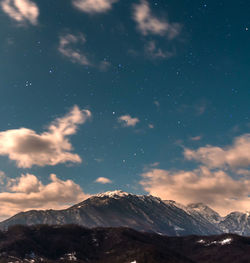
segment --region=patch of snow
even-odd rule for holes
[[[71,252],[73,253],[69,253],[65,255],[69,261],[77,261],[76,252]]]
[[[108,197],[112,198],[123,197],[130,195],[130,194],[121,190],[117,190],[113,191],[109,191],[104,193],[101,193],[94,196],[96,197]]]
[[[204,244],[206,246],[215,245],[213,244],[218,244],[223,246],[224,245],[228,245],[232,243],[233,239],[231,238],[225,238],[225,239],[218,241],[214,240],[216,241],[209,242],[202,239],[197,241],[197,243]]]
[[[183,231],[186,230],[178,226],[174,226],[175,231]]]
[[[231,244],[233,240],[232,238],[227,238],[221,241],[218,242],[222,245]]]
[[[116,190],[114,191],[109,191],[102,193],[97,194],[92,196],[93,197],[107,197],[116,199],[119,198],[129,196],[133,196],[138,198],[143,201],[148,201],[160,203],[163,201],[158,197],[157,197],[150,195],[138,195],[130,193],[125,192],[121,190]]]

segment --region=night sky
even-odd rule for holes
[[[100,192],[119,189],[136,194],[150,194],[182,203],[204,202],[224,215],[233,210],[245,211],[250,209],[250,39],[250,2],[246,0],[237,1],[141,0],[0,0],[0,184],[0,218],[5,218],[19,211],[31,209],[63,208],[82,200],[92,194]]]

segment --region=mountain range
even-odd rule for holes
[[[17,225],[37,225],[41,224],[56,225],[74,224],[90,228],[99,227],[126,227],[145,232],[153,232],[161,235],[176,236],[199,235],[216,235],[226,233],[233,233],[241,235],[250,236],[250,217],[248,213],[233,212],[223,218],[215,211],[204,204],[200,203],[192,204],[185,206],[170,200],[165,200],[149,195],[135,195],[118,190],[116,191],[108,192],[92,196],[82,202],[63,210],[33,210],[19,213],[8,219],[0,222],[0,230],[7,230],[10,226]]]

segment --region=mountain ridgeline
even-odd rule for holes
[[[175,236],[198,235],[215,235],[225,233],[233,233],[241,235],[250,235],[250,217],[248,213],[233,212],[224,218],[207,206],[201,203],[184,206],[173,201],[164,201],[159,198],[148,195],[136,195],[127,193],[120,191],[113,191],[93,196],[82,202],[64,210],[33,210],[20,213],[0,223],[0,229],[5,230],[14,225],[36,225],[40,224],[57,225],[74,224],[90,228],[99,227],[126,227],[145,232],[154,232],[162,235]]]

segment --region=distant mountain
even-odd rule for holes
[[[20,213],[0,223],[0,229],[6,229],[12,225],[21,224],[25,225],[46,224],[53,225],[76,224],[88,227],[120,227],[120,226],[132,228],[141,231],[154,232],[166,235],[174,236],[195,234],[200,235],[220,234],[221,232],[218,228],[209,222],[200,219],[189,214],[185,211],[177,206],[173,203],[164,202],[160,199],[149,195],[136,195],[130,194],[120,191],[114,191],[96,195],[84,201],[67,209],[63,210],[30,211]]]
[[[139,231],[150,232],[154,232],[159,234],[172,236],[195,235],[211,235],[225,233],[235,233],[245,235],[250,235],[250,219],[247,214],[239,213],[232,213],[224,218],[207,206],[201,203],[184,206],[173,201],[163,201],[159,198],[148,195],[138,195],[130,194],[119,190],[95,195],[82,202],[64,210],[34,210],[20,213],[0,223],[0,229],[5,230],[10,226],[19,224],[24,225],[30,225],[43,224],[54,225],[75,224],[90,228],[97,227],[128,227]]]
[[[204,218],[211,223],[217,225],[222,219],[222,218],[218,213],[202,203],[192,203],[194,204],[190,204],[186,207],[186,211],[188,211],[188,212],[196,217],[202,217]]]
[[[138,232],[134,230],[126,228],[100,228],[88,229],[75,225],[53,226],[44,225],[27,227],[27,226],[11,226],[8,231],[0,232],[0,262],[39,263],[64,263],[68,262],[89,263],[195,263],[237,263],[250,262],[250,238],[230,234],[226,234],[214,236],[198,236],[170,237],[154,234]]]
[[[226,216],[227,217],[222,217],[216,212],[207,206],[201,203],[196,203],[198,204],[191,204],[186,207],[186,211],[188,211],[191,215],[205,218],[208,221],[213,224],[221,230],[222,232],[227,233],[233,233],[246,236],[250,236],[250,213],[248,212],[244,213],[238,212],[233,212]]]
[[[246,212],[247,213],[233,212],[232,212],[224,218],[223,219],[219,224],[219,228],[223,231],[227,233],[232,232],[230,233],[235,233],[241,235],[250,236],[250,213]]]

